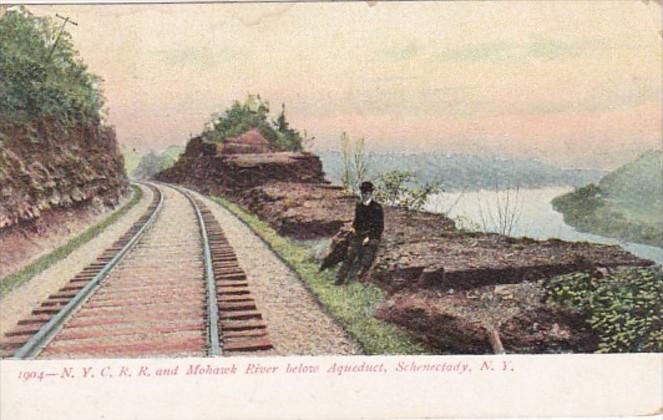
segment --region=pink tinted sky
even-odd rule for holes
[[[283,101],[292,124],[316,137],[314,149],[338,149],[340,132],[365,137],[369,150],[417,152],[435,150],[538,158],[560,166],[614,168],[647,149],[661,148],[663,114],[661,8],[651,1],[558,1],[379,3],[371,7],[364,3],[249,5],[212,4],[192,5],[33,6],[28,9],[39,15],[66,14],[79,23],[68,28],[81,55],[92,71],[105,79],[104,88],[108,100],[109,122],[115,125],[120,143],[144,151],[185,143],[190,134],[198,134],[212,115],[248,93],[260,93],[277,111]]]

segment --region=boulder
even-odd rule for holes
[[[271,146],[268,140],[264,138],[260,132],[256,129],[252,129],[238,136],[226,138],[221,144],[217,145],[217,154],[252,154],[269,153],[274,151]]]

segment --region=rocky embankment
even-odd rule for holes
[[[124,171],[122,158],[112,129],[95,125],[81,126],[67,130],[58,129],[58,125],[44,121],[34,129],[6,124],[0,127],[0,228],[7,228],[18,224],[37,220],[44,212],[88,204],[94,201],[110,206],[117,204],[119,197],[127,191],[128,181]]]
[[[397,208],[385,208],[385,231],[380,251],[366,279],[386,291],[389,298],[376,310],[376,316],[401,326],[441,351],[463,353],[486,353],[504,348],[507,352],[595,351],[596,340],[579,314],[546,304],[542,284],[554,275],[586,270],[610,270],[625,266],[647,266],[653,263],[636,257],[615,246],[565,242],[558,240],[538,241],[526,238],[518,239],[495,234],[459,231],[451,220],[442,215]],[[223,195],[253,212],[283,235],[299,239],[333,238],[329,253],[322,263],[323,270],[342,260],[347,249],[348,228],[353,216],[354,198],[346,192],[325,182],[319,159],[315,155],[300,153],[278,153],[223,155],[216,146],[195,139],[190,142],[184,155],[174,167],[158,175],[159,180],[183,184],[202,192]]]
[[[254,187],[273,182],[282,181],[300,183],[320,183],[324,182],[321,163],[317,156],[305,153],[284,152],[228,154],[222,153],[222,147],[216,144],[204,142],[199,136],[189,141],[184,152],[172,167],[156,175],[155,179],[167,182],[177,182],[183,184],[191,185],[210,193],[217,193],[232,196],[241,195]]]
[[[97,125],[81,125],[65,130],[56,123],[44,120],[33,124],[19,126],[8,123],[0,123],[0,243],[7,244],[12,243],[14,248],[21,246],[15,241],[35,233],[42,233],[44,221],[53,227],[67,213],[91,207],[115,206],[128,190],[128,181],[124,171],[123,163],[113,129]]]

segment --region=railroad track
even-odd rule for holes
[[[58,291],[47,298],[0,341],[2,357],[25,358],[145,357],[208,356],[268,352],[273,348],[267,333],[267,328],[251,294],[248,280],[218,222],[205,205],[185,190],[172,186],[149,184],[154,199],[144,214],[122,237]]]

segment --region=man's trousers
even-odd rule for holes
[[[343,283],[353,267],[357,262],[359,265],[359,269],[358,276],[361,277],[368,271],[374,260],[379,246],[380,240],[378,239],[371,238],[368,244],[364,245],[362,243],[365,237],[359,237],[355,235],[350,240],[350,242],[346,256],[342,264],[337,273],[336,278],[336,283]]]

